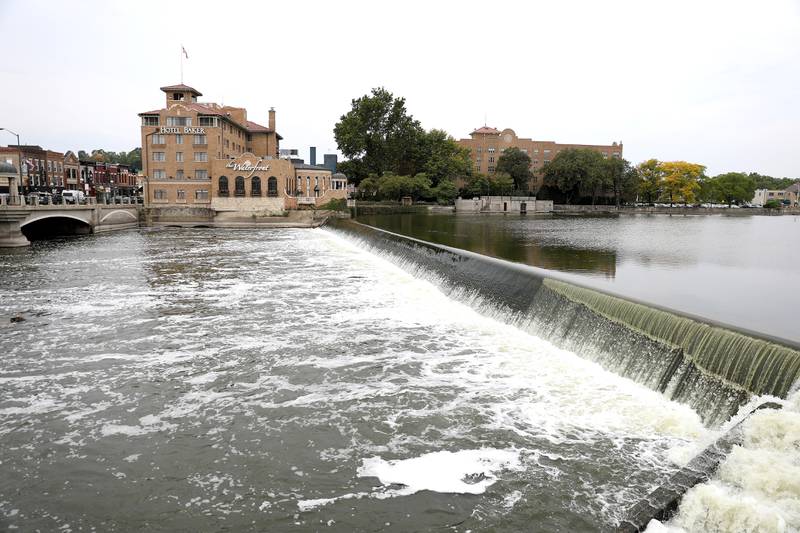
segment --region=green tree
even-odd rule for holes
[[[469,150],[458,145],[456,141],[443,130],[433,129],[421,135],[421,144],[417,154],[418,164],[429,178],[434,186],[445,180],[454,180],[458,178],[466,178],[471,174],[472,164]]]
[[[440,205],[449,205],[453,203],[458,194],[458,190],[453,181],[448,179],[442,179],[435,188],[430,191],[432,195]]]
[[[565,149],[560,152],[548,163],[543,168],[544,184],[560,191],[564,194],[567,204],[571,203],[582,187],[591,192],[596,189],[598,180],[597,175],[601,172],[600,168],[603,160],[601,153],[591,149]]]
[[[755,179],[744,173],[731,172],[715,176],[712,180],[719,193],[720,199],[726,202],[729,206],[733,203],[749,202],[753,199],[755,190]]]
[[[749,177],[754,180],[755,188],[758,189],[782,190],[787,188],[798,180],[786,177],[782,178],[776,178],[767,175],[763,175],[753,172],[749,173]]]
[[[622,199],[635,194],[637,175],[631,168],[630,163],[625,159],[618,157],[611,157],[602,161],[601,166],[601,172],[605,175],[603,182],[611,187],[615,201],[615,206],[619,209]]]
[[[656,159],[649,159],[637,165],[636,170],[638,176],[639,188],[639,194],[646,199],[648,204],[652,204],[658,200],[663,190],[664,182],[664,171],[660,162]]]
[[[419,123],[406,110],[404,98],[395,98],[392,93],[383,88],[374,88],[371,94],[352,100],[352,109],[341,118],[334,128],[334,136],[341,152],[350,160],[357,160],[361,163],[352,167],[360,173],[353,176],[357,182],[371,174],[381,175],[386,171],[398,174],[414,174],[419,170],[416,166],[420,150],[421,138],[424,133]]]
[[[498,159],[496,167],[496,172],[508,174],[512,179],[517,190],[527,192],[529,187],[529,181],[532,176],[531,168],[531,159],[529,155],[518,148],[514,147],[510,147],[503,152]]]
[[[495,195],[509,195],[515,190],[515,183],[511,175],[503,172],[499,172],[489,177],[489,184],[490,194]]]

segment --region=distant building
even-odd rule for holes
[[[785,189],[779,190],[757,189],[755,192],[754,197],[751,203],[757,205],[763,205],[767,202],[773,200],[777,201],[786,206],[797,207],[800,205],[800,181]]]
[[[459,145],[470,150],[474,172],[492,175],[496,170],[496,165],[500,155],[508,148],[515,147],[528,154],[531,159],[531,169],[534,175],[529,184],[529,191],[536,192],[542,186],[541,170],[543,166],[554,158],[561,150],[577,148],[586,148],[599,151],[605,157],[622,157],[623,144],[614,142],[610,145],[596,145],[562,144],[551,141],[537,141],[527,138],[519,138],[513,130],[508,128],[501,131],[490,127],[484,126],[473,131],[468,139],[461,139],[457,141]]]
[[[0,159],[9,162],[15,166],[22,165],[23,176],[22,193],[26,194],[33,191],[44,192],[54,192],[65,188],[64,160],[65,156],[63,153],[45,149],[37,145],[23,145],[19,147],[12,145],[5,147],[0,147]],[[21,151],[22,161],[18,160]]]

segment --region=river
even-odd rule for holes
[[[602,531],[611,528],[631,504],[654,488],[714,436],[693,410],[584,359],[449,299],[440,290],[328,229],[266,230],[167,229],[131,231],[37,242],[30,249],[0,251],[0,444],[0,529],[82,531],[486,531]]]
[[[421,213],[400,215],[374,215],[359,217],[360,221],[405,235],[570,274],[582,283],[613,293],[764,334],[800,343],[800,331],[795,311],[800,293],[800,216],[746,216],[622,215],[618,217],[459,214]]]

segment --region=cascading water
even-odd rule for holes
[[[757,336],[698,319],[655,308],[555,279],[554,274],[540,269],[512,263],[395,234],[350,221],[335,221],[331,226],[367,247],[378,251],[415,275],[427,278],[451,296],[478,308],[482,313],[496,317],[599,363],[610,370],[643,384],[695,409],[709,426],[718,426],[728,419],[753,395],[769,395],[785,397],[800,375],[800,351],[789,343]]]

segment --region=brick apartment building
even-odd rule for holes
[[[512,147],[518,148],[530,156],[533,175],[529,185],[529,190],[536,193],[542,185],[541,168],[562,150],[576,148],[587,148],[599,151],[606,157],[622,157],[623,144],[614,142],[610,145],[596,145],[562,144],[551,141],[538,141],[527,138],[519,138],[513,130],[508,128],[501,131],[491,127],[483,126],[473,131],[468,139],[461,139],[457,141],[459,145],[470,150],[474,171],[479,173],[488,174],[494,173],[498,159],[505,149]]]

